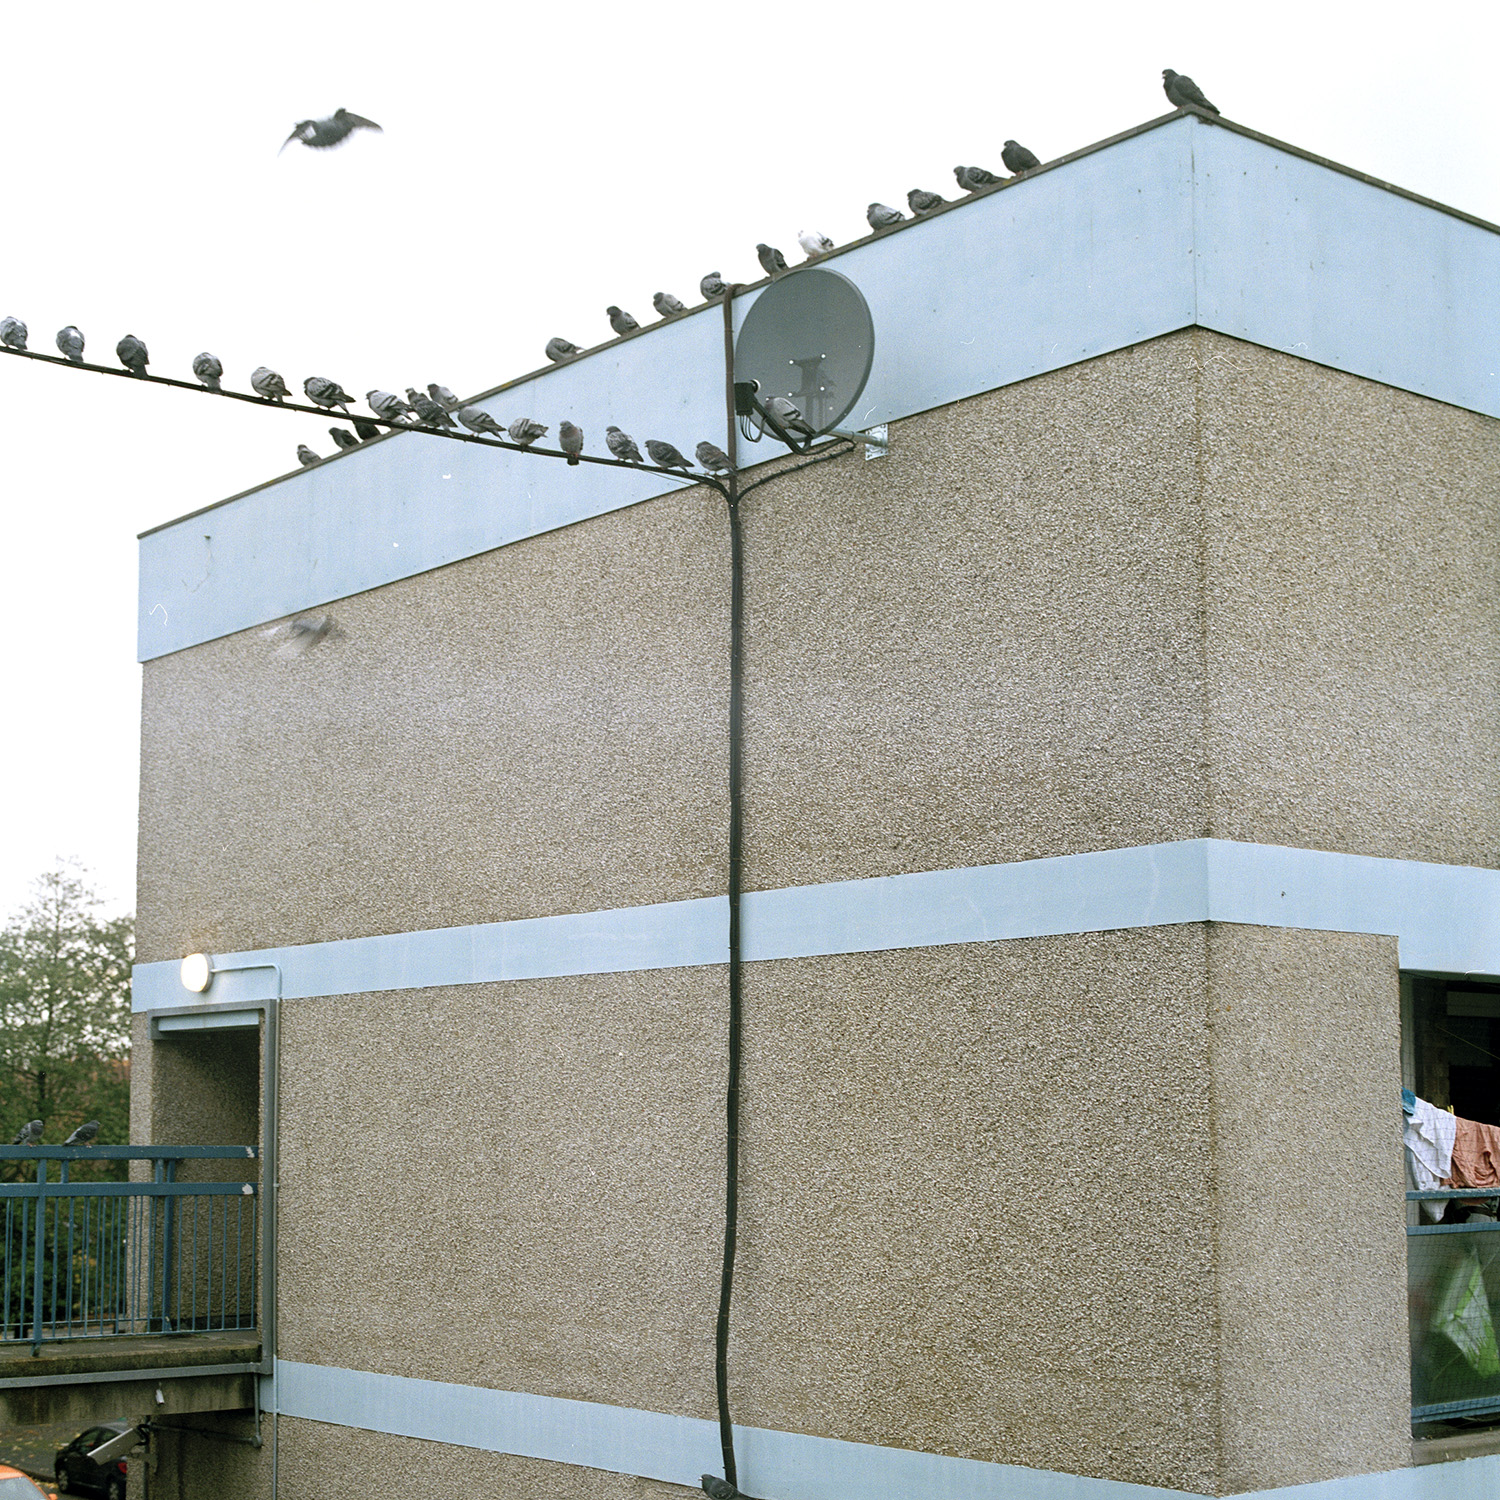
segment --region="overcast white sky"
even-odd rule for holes
[[[1165,112],[1160,69],[1189,72],[1230,118],[1490,220],[1500,220],[1496,116],[1500,6],[1474,3],[1379,9],[1366,4],[990,4],[711,6],[677,3],[539,5],[81,4],[6,8],[4,240],[0,256],[0,311],[28,322],[33,347],[51,352],[56,329],[76,322],[101,363],[126,331],[147,341],[154,373],[184,376],[200,348],[218,353],[234,386],[265,362],[297,388],[306,373],[330,374],[353,392],[441,381],[464,395],[535,367],[553,333],[590,345],[609,334],[603,308],[615,301],[645,321],[658,288],[692,301],[706,269],[754,280],[758,239],[795,251],[796,230],[815,226],[842,243],[864,233],[863,207],[874,198],[900,205],[912,185],[952,195],[955,161],[999,168],[1000,143],[1012,135],[1047,160]],[[0,358],[0,420],[4,425],[4,822],[0,848],[0,915],[23,900],[30,880],[60,855],[84,861],[113,911],[133,906],[139,669],[134,662],[135,533],[294,467],[298,441],[328,452],[327,423]],[[382,123],[335,152],[276,151],[295,121],[344,106]]]

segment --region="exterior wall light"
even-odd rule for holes
[[[180,968],[180,980],[185,988],[196,993],[201,993],[209,987],[214,971],[211,958],[207,955],[199,953],[189,955],[183,959]]]

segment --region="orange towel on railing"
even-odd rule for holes
[[[1500,1127],[1457,1117],[1449,1185],[1458,1188],[1488,1188],[1500,1186]]]

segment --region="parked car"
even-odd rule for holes
[[[5,1465],[0,1465],[0,1500],[47,1500],[46,1494],[27,1476],[19,1470]]]
[[[103,1465],[96,1463],[87,1456],[95,1448],[130,1429],[132,1424],[123,1420],[94,1426],[85,1430],[57,1453],[54,1463],[57,1487],[60,1493],[86,1493],[104,1496],[108,1500],[125,1500],[127,1467],[126,1459],[117,1459]],[[0,1500],[8,1500],[7,1492],[0,1490]]]

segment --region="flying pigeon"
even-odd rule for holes
[[[339,145],[358,128],[367,128],[381,133],[382,127],[368,119],[339,108],[331,116],[316,120],[306,120],[298,122],[278,153],[296,140],[313,149],[327,149]]]
[[[330,409],[339,408],[348,417],[347,407],[353,399],[335,382],[324,377],[313,375],[304,380],[304,391],[311,403]]]
[[[85,1146],[93,1142],[100,1130],[100,1122],[95,1120],[82,1123],[62,1142],[66,1146]]]
[[[699,466],[712,473],[725,473],[730,471],[732,466],[726,453],[711,442],[704,440],[698,444],[695,451]]]
[[[508,430],[511,440],[523,448],[528,447],[537,440],[547,434],[550,428],[529,418],[522,417],[511,423]]]
[[[606,309],[612,327],[616,334],[622,335],[636,330],[639,326],[638,322],[629,314],[622,311],[619,307],[612,305]]]
[[[1010,172],[1019,175],[1040,166],[1040,161],[1030,150],[1013,140],[1006,140],[1001,153],[1003,163]]]
[[[711,300],[722,295],[728,289],[717,271],[710,271],[700,281],[700,292],[705,300]]]
[[[367,404],[376,415],[388,421],[397,421],[403,416],[412,414],[412,409],[408,404],[392,393],[377,389],[367,392],[366,398]]]
[[[204,351],[195,356],[192,362],[192,369],[195,376],[208,390],[221,391],[222,364],[216,357]]]
[[[1169,68],[1163,70],[1163,88],[1170,102],[1177,108],[1198,108],[1217,115],[1221,112],[1216,105],[1210,102],[1190,77],[1179,74]]]
[[[443,405],[426,393],[420,393],[413,388],[407,388],[407,400],[420,421],[424,425],[442,428],[454,429],[455,425],[447,410]]]
[[[915,187],[907,195],[909,208],[916,217],[932,212],[947,201],[939,195]]]
[[[905,216],[893,208],[878,202],[872,202],[867,209],[867,219],[872,229],[878,230],[904,221]]]
[[[362,417],[357,416],[353,419],[356,432],[360,440],[367,442],[384,435],[381,429]]]
[[[827,236],[819,231],[800,230],[797,236],[798,242],[809,260],[817,259],[834,249],[834,242]]]
[[[788,264],[782,252],[764,243],[758,243],[756,247],[758,259],[763,269],[769,276],[774,277],[788,269]]]
[[[658,292],[653,295],[653,305],[662,318],[685,310],[685,305],[677,298],[671,294],[664,292]]]
[[[503,426],[491,415],[474,407],[462,407],[456,413],[459,423],[476,435],[489,435],[504,440],[507,435]]]
[[[287,638],[279,647],[276,654],[282,657],[293,657],[303,655],[328,635],[334,623],[328,614],[312,614],[298,617],[292,620],[286,628]]]
[[[553,362],[561,362],[583,351],[580,347],[561,337],[554,337],[548,341],[545,347],[546,357]]]
[[[778,396],[770,396],[765,403],[766,408],[782,427],[789,432],[809,437],[817,436],[816,429],[807,421],[795,404],[786,397]]]
[[[303,466],[313,466],[321,461],[321,456],[304,444],[299,444],[297,448],[297,455],[300,462]]]
[[[462,404],[459,400],[448,388],[436,383],[429,383],[427,390],[428,395],[448,412],[455,412]]]
[[[959,166],[954,168],[955,177],[961,189],[967,192],[974,192],[982,188],[1000,183],[1003,179],[981,167],[969,166]]]
[[[135,375],[144,375],[149,359],[147,348],[144,343],[133,335],[127,334],[117,343],[116,353],[122,364]]]
[[[685,471],[691,467],[691,463],[671,443],[647,438],[645,446],[653,462],[663,468],[679,468]]]
[[[13,317],[8,316],[0,320],[0,342],[11,349],[26,351],[28,331],[25,323]]]
[[[57,332],[56,343],[59,350],[67,359],[77,364],[83,363],[85,340],[80,330],[76,326],[70,325]]]
[[[282,403],[290,393],[281,375],[267,367],[262,366],[255,369],[251,374],[250,382],[255,392],[265,399]]]
[[[571,465],[576,465],[584,446],[584,432],[572,422],[564,420],[559,424],[559,446],[568,456],[567,462]]]
[[[40,1142],[44,1128],[43,1122],[39,1118],[29,1122],[21,1129],[10,1144],[31,1146]]]
[[[360,443],[359,438],[345,429],[336,426],[329,429],[329,433],[338,447],[344,451],[358,447]]]
[[[606,428],[606,443],[610,451],[617,460],[624,462],[644,463],[641,454],[633,439],[617,426],[611,425]]]

